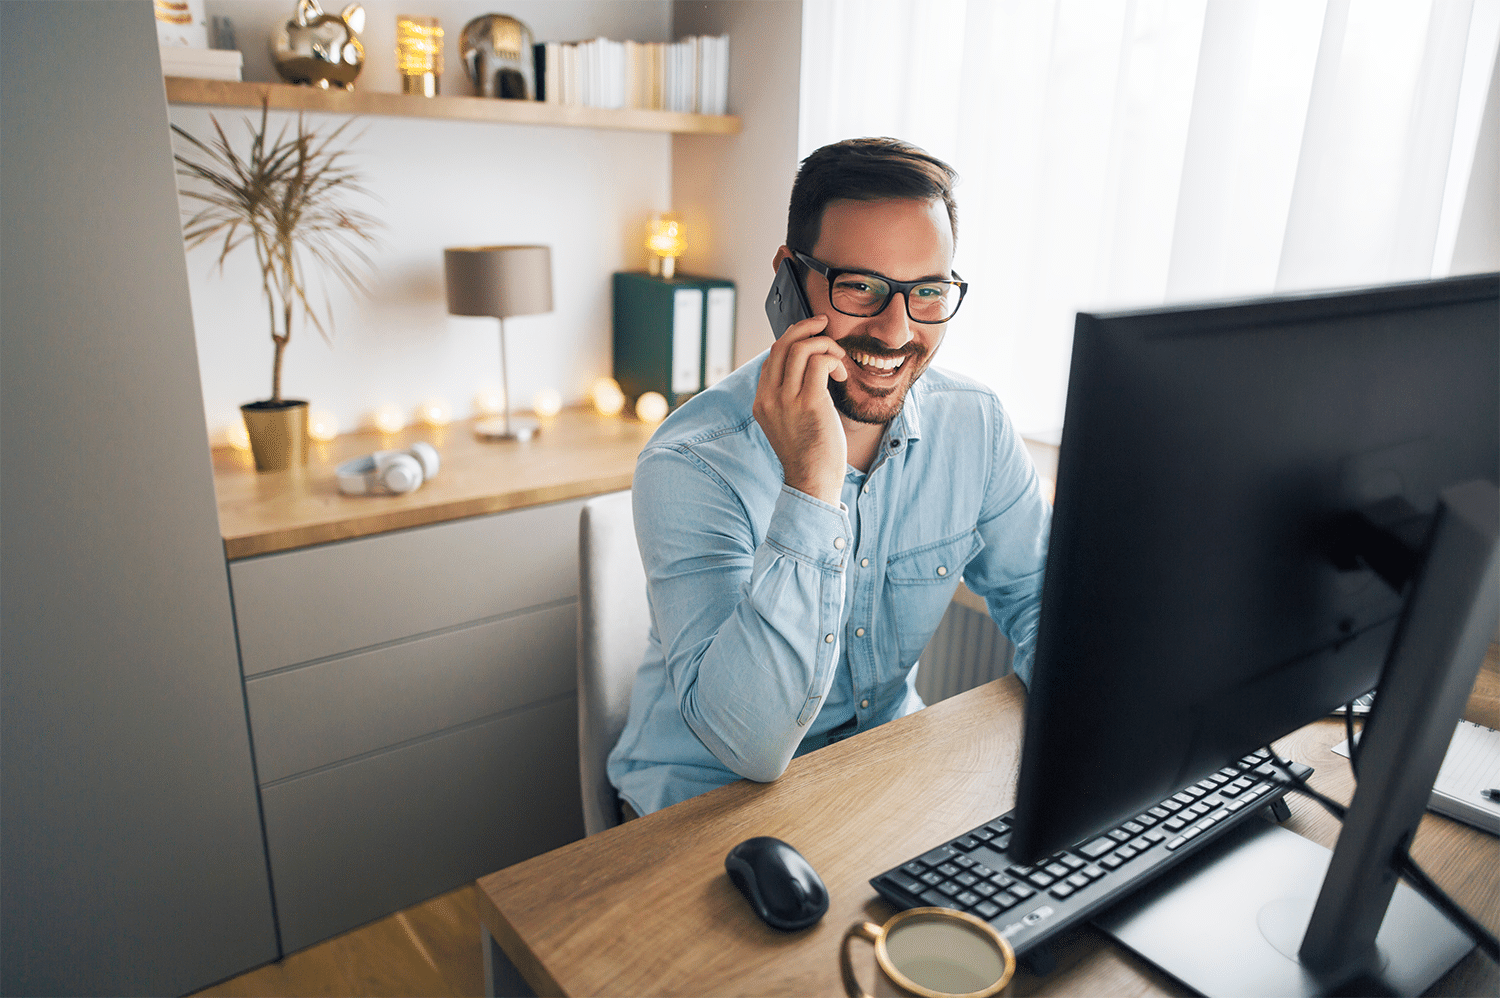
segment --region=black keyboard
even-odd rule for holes
[[[877,891],[900,909],[927,906],[955,908],[982,918],[1006,936],[1020,957],[1122,898],[1283,797],[1289,788],[1284,775],[1271,764],[1266,750],[1260,750],[1171,796],[1117,827],[1030,865],[1017,864],[1006,854],[1013,812],[1009,812],[870,880]],[[1310,767],[1292,762],[1290,770],[1301,779],[1313,771]]]

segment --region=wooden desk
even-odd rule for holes
[[[1012,807],[1025,691],[1009,676],[879,728],[796,759],[781,780],[765,786],[742,781],[485,877],[479,883],[484,924],[538,995],[839,995],[838,947],[843,931],[858,919],[885,920],[894,910],[869,887],[868,878]],[[824,878],[832,895],[829,912],[817,926],[798,934],[777,933],[758,922],[723,871],[724,854],[742,839],[761,834],[778,836],[798,847]],[[1430,874],[1493,931],[1500,927],[1500,840],[1429,812],[1412,851]],[[1058,969],[1043,979],[1020,974],[1018,994],[1185,995],[1180,986],[1090,928],[1081,930],[1057,947]],[[1324,719],[1277,743],[1282,752],[1316,767],[1314,786],[1346,801],[1350,785],[1346,762],[1328,749],[1343,738],[1342,722]],[[1500,970],[1474,952],[1433,988],[1434,994],[1500,994]],[[1293,795],[1290,828],[1327,846],[1336,840],[1337,824],[1313,803]],[[1493,646],[1466,717],[1495,724],[1495,650]]]

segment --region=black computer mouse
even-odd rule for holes
[[[803,929],[817,922],[827,911],[829,898],[826,886],[805,858],[789,844],[773,837],[761,836],[749,839],[735,846],[726,856],[725,867],[731,879],[746,898],[757,915],[770,926],[787,931]]]

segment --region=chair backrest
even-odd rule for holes
[[[581,790],[586,834],[594,834],[619,823],[617,796],[605,772],[606,759],[625,725],[633,684],[648,643],[650,622],[645,576],[635,536],[630,491],[593,498],[583,506],[580,519],[579,550],[580,575],[577,667]]]

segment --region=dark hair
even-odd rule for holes
[[[953,191],[958,176],[951,167],[913,144],[889,137],[865,137],[837,142],[818,149],[803,160],[792,188],[788,212],[786,246],[810,254],[819,238],[823,215],[829,203],[841,199],[868,201],[891,199],[941,200],[946,208],[956,243],[957,215]]]

